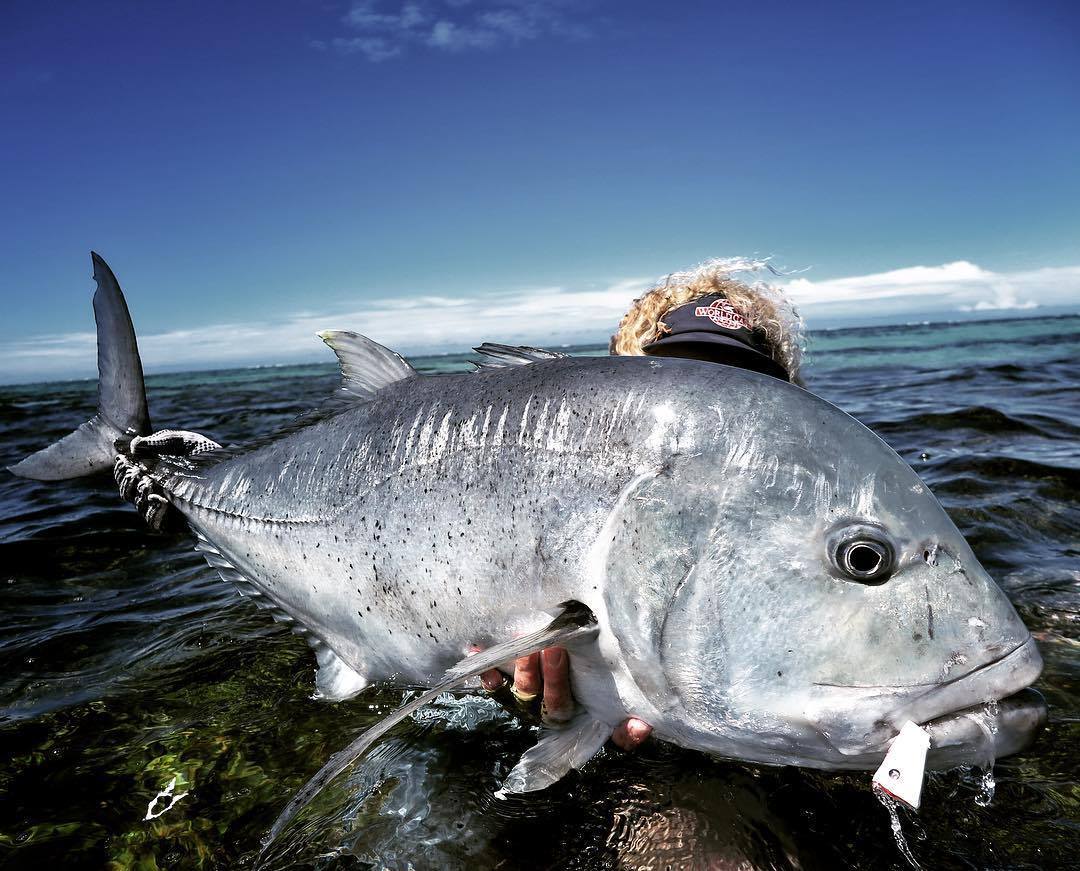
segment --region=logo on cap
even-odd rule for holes
[[[749,325],[745,318],[726,300],[715,300],[707,306],[699,306],[695,308],[695,316],[708,318],[714,323],[722,328],[731,330],[740,329],[749,329]]]

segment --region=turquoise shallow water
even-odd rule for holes
[[[4,477],[0,490],[0,867],[21,869],[52,861],[65,868],[251,868],[259,839],[288,798],[333,752],[401,700],[401,690],[375,687],[350,703],[331,705],[312,700],[313,662],[306,645],[250,607],[208,569],[183,535],[151,535],[102,480],[46,485]],[[997,765],[998,792],[989,807],[977,805],[978,778],[958,772],[932,776],[921,813],[902,819],[912,851],[927,868],[1054,868],[1072,865],[1080,830],[1080,316],[961,324],[838,330],[812,336],[808,385],[879,432],[926,480],[1035,632],[1047,663],[1039,685],[1051,707],[1050,725],[1032,749]],[[906,868],[865,777],[746,766],[652,744],[629,756],[607,752],[582,774],[537,795],[497,803],[491,793],[533,736],[484,699],[450,698],[394,732],[356,769],[336,783],[285,840],[270,867],[401,868]],[[161,375],[147,379],[155,425],[198,429],[224,441],[240,441],[271,431],[306,409],[335,384],[335,366],[330,364]],[[5,465],[70,430],[94,411],[92,381],[0,388],[0,459]],[[173,794],[187,794],[158,819],[144,820],[149,802],[175,778]],[[457,371],[471,354],[415,359],[424,371]]]

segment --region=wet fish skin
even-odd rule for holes
[[[661,739],[738,758],[824,767],[872,767],[914,703],[938,685],[1021,648],[1020,667],[966,696],[961,679],[919,721],[1027,687],[1041,666],[1024,626],[931,494],[903,461],[859,423],[806,391],[742,370],[684,360],[641,358],[578,358],[456,376],[414,377],[386,386],[373,399],[262,448],[207,469],[201,479],[160,479],[191,523],[267,596],[320,639],[365,681],[389,678],[430,685],[473,644],[488,645],[536,625],[536,615],[563,599],[581,600],[598,616],[601,628],[596,655],[571,657],[574,693],[591,715],[613,726],[629,714],[645,718]],[[900,553],[900,569],[880,587],[838,578],[825,550],[830,529],[855,522],[882,528]]]
[[[594,402],[596,367],[563,360],[543,367],[496,369],[473,374],[412,379],[384,389],[374,401],[354,407],[257,450],[207,468],[195,477],[161,467],[157,480],[192,524],[269,598],[332,647],[351,668],[371,681],[394,677],[414,683],[431,683],[475,644],[488,645],[535,626],[547,609],[569,598],[599,602],[600,583],[588,564],[589,551],[620,491],[649,458],[643,440],[651,431],[648,421],[633,419],[649,397],[630,382],[616,401]]]

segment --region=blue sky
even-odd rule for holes
[[[0,249],[3,259],[0,381],[94,372],[88,250],[107,257],[129,296],[148,369],[321,358],[313,328],[350,327],[408,351],[460,348],[485,339],[574,340],[608,333],[626,301],[658,275],[716,256],[771,255],[780,267],[808,270],[787,280],[811,327],[868,318],[950,317],[964,310],[1035,312],[1080,304],[1080,12],[1074,3],[678,3],[445,0],[328,2],[7,4],[0,42]]]

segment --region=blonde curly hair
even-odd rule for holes
[[[803,320],[779,288],[760,280],[741,281],[731,276],[740,273],[755,274],[767,269],[777,274],[765,261],[728,258],[706,261],[693,269],[668,275],[632,303],[611,339],[609,349],[612,355],[645,355],[644,347],[670,331],[662,318],[671,310],[707,295],[720,294],[746,319],[752,329],[762,340],[771,358],[788,373],[791,382],[801,385],[800,369],[804,351]]]

